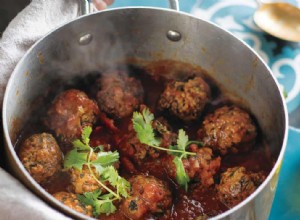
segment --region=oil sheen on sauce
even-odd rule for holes
[[[189,219],[202,219],[219,214],[230,209],[218,200],[214,187],[206,188],[202,187],[199,183],[191,183],[187,192],[178,186],[175,182],[168,178],[159,160],[144,161],[146,162],[137,168],[139,173],[149,174],[166,181],[169,185],[173,194],[173,204],[171,209],[166,214],[159,216],[147,216],[146,219],[170,219],[174,220]],[[143,69],[132,66],[128,69],[136,78],[140,79],[146,94],[144,102],[153,112],[156,118],[160,116],[160,112],[156,110],[156,105],[160,95],[164,88],[165,83],[170,79],[158,74],[171,69],[183,67],[180,63],[175,65],[171,62],[157,62],[145,69]],[[266,176],[272,168],[272,157],[268,153],[268,147],[260,134],[258,138],[256,145],[250,152],[244,153],[232,154],[222,157],[221,167],[219,172],[225,171],[228,167],[239,166],[243,166],[248,170],[256,172],[261,170]],[[18,150],[20,143],[31,134],[41,131],[48,131],[43,124],[43,120],[47,108],[47,104],[58,92],[71,88],[81,89],[88,94],[93,94],[90,84],[99,74],[95,73],[90,75],[88,79],[77,79],[73,82],[68,84],[61,84],[58,89],[57,84],[55,92],[50,89],[43,101],[46,105],[39,105],[44,107],[33,113],[38,116],[32,120],[23,128],[16,145],[16,150]],[[103,124],[97,124],[91,136],[91,145],[96,146],[100,144],[108,144],[114,147],[123,134],[126,134],[131,118],[125,118],[114,123],[119,129],[118,135],[113,134],[105,129]],[[70,186],[70,179],[68,174],[63,171],[54,175],[43,187],[51,194],[61,191],[68,191]],[[225,104],[230,104],[230,101],[226,99],[211,79],[205,78],[212,88],[212,98],[214,101],[207,105],[202,116]],[[188,125],[183,124],[177,120],[164,115],[168,118],[171,125],[174,130],[181,128],[185,129],[191,139],[196,138],[196,133],[199,128],[202,118],[192,124]],[[110,216],[100,216],[101,219],[126,219],[122,214],[118,212]],[[120,175],[129,178],[132,174],[120,164]],[[191,73],[199,71],[194,69],[188,70],[186,66],[184,72],[188,71]],[[65,154],[70,149],[62,149]],[[145,75],[145,71],[152,73]],[[215,182],[220,181],[216,178]],[[181,73],[175,72],[180,75]]]

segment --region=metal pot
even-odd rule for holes
[[[272,205],[280,168],[287,141],[287,112],[284,100],[277,83],[270,70],[258,55],[244,43],[228,32],[211,23],[175,10],[139,7],[135,8],[112,9],[84,16],[70,22],[55,30],[40,40],[29,50],[16,67],[9,81],[6,91],[3,106],[3,122],[8,162],[14,173],[21,181],[40,197],[68,215],[78,218],[88,218],[62,205],[33,180],[21,163],[14,149],[17,134],[28,119],[28,115],[32,109],[32,102],[42,93],[43,89],[49,87],[52,79],[56,77],[66,80],[80,74],[113,66],[120,62],[133,57],[148,61],[160,59],[171,59],[185,62],[199,66],[206,70],[212,78],[224,88],[228,94],[235,94],[239,96],[256,118],[265,138],[269,145],[272,152],[276,152],[276,162],[272,170],[261,186],[248,198],[233,208],[213,219],[267,219]],[[170,1],[172,6],[176,6],[176,1]]]

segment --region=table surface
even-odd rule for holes
[[[282,219],[300,219],[300,172],[297,171],[300,166],[300,148],[297,143],[300,143],[300,130],[295,127],[300,128],[300,44],[282,41],[264,33],[254,24],[252,15],[257,7],[256,1],[252,0],[205,0],[180,0],[180,10],[204,19],[209,20],[228,30],[251,46],[262,57],[272,70],[280,85],[284,87],[288,94],[286,101],[288,108],[290,119],[290,125],[287,147],[281,170],[277,189],[269,220]],[[129,0],[116,0],[113,7],[134,6],[143,6],[168,7],[168,0],[149,0],[145,1]],[[300,6],[300,0],[296,1],[288,1],[295,5]]]

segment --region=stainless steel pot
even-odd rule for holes
[[[133,8],[112,9],[81,17],[53,31],[35,44],[25,55],[16,67],[9,81],[6,91],[3,106],[3,123],[6,145],[6,151],[9,164],[15,175],[27,186],[40,197],[68,215],[78,218],[88,218],[60,204],[31,178],[17,157],[14,146],[19,130],[29,118],[33,100],[41,94],[43,90],[49,86],[53,78],[60,77],[63,81],[78,75],[113,66],[120,62],[132,57],[140,59],[146,62],[160,59],[171,59],[185,62],[199,66],[206,70],[214,80],[225,88],[228,94],[236,94],[241,98],[256,118],[272,152],[277,152],[277,160],[270,174],[260,187],[250,196],[241,203],[228,211],[215,217],[215,219],[267,219],[270,211],[275,191],[281,163],[285,149],[287,138],[287,112],[284,100],[275,79],[267,66],[257,54],[244,43],[226,31],[211,23],[181,12],[165,9],[139,7]],[[172,5],[176,5],[176,1],[171,1]]]

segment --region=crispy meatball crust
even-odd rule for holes
[[[211,149],[206,147],[199,148],[197,145],[194,144],[190,146],[190,151],[197,154],[194,156],[190,156],[187,158],[182,160],[185,170],[190,179],[197,180],[195,181],[200,181],[202,186],[208,187],[214,184],[214,176],[218,171],[220,167],[221,163],[221,158],[217,157],[215,158]],[[169,155],[163,159],[163,163],[165,168],[165,170],[169,177],[176,181],[176,168],[174,162],[173,163],[174,156]]]
[[[117,71],[113,72],[109,72],[105,73],[99,80],[100,84],[100,89],[97,94],[97,101],[99,108],[110,116],[116,119],[123,118],[132,114],[134,110],[136,110],[142,102],[144,93],[142,85],[140,81],[132,77],[129,77],[126,72]]]
[[[79,169],[72,168],[69,170],[71,179],[71,183],[73,187],[74,192],[77,194],[82,194],[86,192],[92,192],[100,188],[99,184],[97,182],[93,177],[88,168],[86,165],[83,165],[83,166],[82,170],[77,170]],[[93,170],[94,172],[97,177],[95,170],[94,168]]]
[[[205,146],[208,146],[224,155],[231,151],[231,152],[236,153],[240,151],[247,151],[254,145],[257,134],[256,127],[253,122],[249,114],[245,111],[237,107],[233,106],[225,106],[218,109],[213,113],[206,116],[203,122],[202,127],[198,132],[200,137],[203,141]]]
[[[244,167],[235,167],[233,168],[228,168],[225,172],[221,174],[220,184],[216,186],[219,198],[223,203],[229,207],[233,207],[242,201],[255,191],[258,186],[262,183],[265,177],[262,173],[257,173],[247,172]]]
[[[87,165],[84,164],[82,167],[82,170],[77,169],[73,168],[69,169],[70,178],[73,191],[77,194],[82,194],[86,192],[92,192],[100,188],[102,192],[106,192],[106,189],[105,189],[98,184],[98,183],[94,178]],[[99,179],[99,175],[96,170],[95,166],[91,166],[91,168],[96,178]],[[91,157],[91,161],[95,160],[97,158],[95,153],[93,153]],[[102,183],[106,185],[107,187],[109,184],[107,181]],[[119,164],[115,162],[114,166],[117,168]]]
[[[171,192],[168,187],[166,183],[152,176],[139,175],[132,177],[129,181],[131,184],[131,195],[123,201],[120,207],[121,211],[128,217],[131,219],[141,219],[145,214],[150,213],[161,213],[170,208],[172,203],[172,197]]]
[[[66,192],[58,192],[52,195],[55,198],[65,205],[74,210],[78,212],[86,215],[92,217],[92,206],[89,205],[87,206],[82,205],[75,194]]]
[[[19,157],[21,161],[26,169],[30,174],[38,183],[42,183],[48,180],[55,173],[62,168],[62,153],[55,139],[51,134],[45,133],[35,134],[25,140],[22,144],[19,153]]]
[[[200,77],[196,77],[185,82],[181,82],[175,81],[167,84],[165,89],[161,95],[159,102],[159,107],[163,110],[167,110],[173,115],[177,117],[185,122],[189,122],[197,120],[200,116],[205,106],[208,102],[210,98],[210,88],[206,82]]]
[[[64,92],[57,96],[54,101],[52,105],[49,109],[47,113],[47,118],[45,124],[56,133],[57,136],[60,137],[63,142],[71,143],[74,139],[80,138],[82,130],[85,126],[92,126],[96,121],[99,114],[99,110],[97,104],[93,100],[89,99],[87,95],[83,92],[75,89],[71,89]]]

